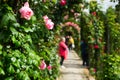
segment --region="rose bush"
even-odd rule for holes
[[[56,27],[56,30],[49,30],[45,27],[45,24],[43,19],[42,16],[47,14],[48,13],[51,20],[53,19],[53,17],[50,12],[51,11],[52,11],[54,3],[50,3],[53,5],[48,5],[48,3],[43,3],[43,2],[38,0],[38,1],[29,0],[29,4],[23,0],[19,1],[20,0],[13,1],[3,0],[1,1],[0,2],[0,16],[1,20],[0,21],[0,46],[0,78],[3,80],[54,80],[58,77],[59,73],[59,66],[57,52],[57,44],[59,40],[55,37],[55,35],[59,35],[59,31]],[[51,22],[47,22],[47,25],[49,25],[50,29],[52,29],[53,29],[53,22],[52,24],[52,28],[51,28]],[[40,10],[37,10],[41,8],[39,7],[45,7]],[[21,9],[21,7],[24,3],[24,5]],[[42,61],[43,59],[44,61],[44,62]]]

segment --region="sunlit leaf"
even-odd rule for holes
[[[5,75],[5,74],[4,70],[0,67],[0,73],[1,75]]]
[[[15,72],[14,68],[11,64],[8,69],[8,72],[11,74]]]

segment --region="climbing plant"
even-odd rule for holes
[[[0,49],[0,78],[4,80],[50,80],[55,80],[57,77],[59,73],[58,67],[59,69],[58,59],[57,52],[56,54],[57,48],[58,38],[55,37],[55,35],[59,35],[58,28],[55,29],[57,30],[53,30],[53,25],[52,19],[55,18],[51,15],[52,13],[53,8],[55,4],[55,2],[51,2],[45,1],[47,2],[39,1],[40,0],[37,1],[29,0],[29,2],[26,2],[26,0],[20,0],[13,1],[5,0],[1,0],[0,3],[0,19],[1,17],[0,24]],[[44,20],[44,16],[46,15],[48,16],[47,20],[48,19],[52,25],[48,26],[50,25]]]

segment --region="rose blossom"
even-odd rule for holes
[[[46,68],[46,64],[43,59],[39,67],[39,69],[44,70]]]
[[[33,16],[33,12],[29,7],[29,3],[27,1],[24,5],[19,11],[21,14],[21,18],[25,18],[26,20],[30,20],[31,16]]]
[[[51,18],[50,20],[46,14],[44,17],[43,15],[43,17],[45,24],[46,28],[50,30],[51,29],[53,29],[54,25],[54,24],[51,20]]]
[[[65,26],[71,26],[78,30],[79,32],[80,30],[80,29],[79,25],[78,25],[73,22],[67,22],[66,21]]]
[[[95,49],[98,49],[99,47],[96,43],[94,46]]]
[[[46,21],[45,24],[47,29],[53,29],[54,25],[53,21],[52,23],[51,20],[50,19]]]
[[[63,6],[66,5],[66,0],[61,0],[60,4]]]
[[[92,15],[96,16],[96,12],[92,12]]]
[[[50,65],[46,68],[49,70],[53,69],[52,68],[52,66]]]
[[[47,21],[49,19],[47,15],[43,16],[44,21]]]

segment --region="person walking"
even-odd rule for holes
[[[89,57],[87,49],[88,48],[87,44],[85,40],[82,40],[81,43],[81,55],[83,62],[83,66],[87,66],[88,68],[89,64],[89,59],[88,61]]]
[[[68,48],[66,44],[65,43],[65,37],[61,37],[61,39],[59,45],[59,55],[61,58],[60,62],[60,66],[63,68],[65,68],[63,65],[64,60],[67,58],[68,52]]]
[[[74,42],[74,40],[72,36],[70,36],[69,41],[69,50],[71,50],[75,47]]]

